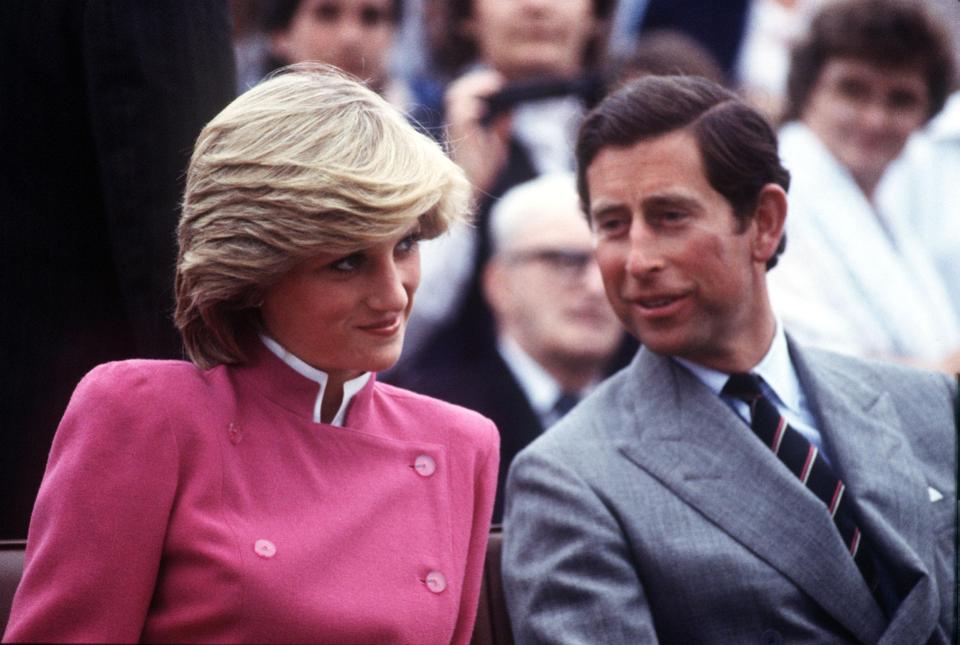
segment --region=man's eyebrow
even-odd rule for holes
[[[589,215],[591,219],[612,212],[617,212],[622,211],[627,208],[624,203],[605,200],[599,200],[593,205],[591,207]]]
[[[655,209],[674,208],[695,209],[699,208],[699,204],[696,200],[684,195],[676,194],[669,194],[667,195],[654,195],[643,200],[642,205],[643,209]]]

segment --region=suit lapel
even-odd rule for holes
[[[642,349],[632,369],[631,390],[645,394],[634,399],[620,426],[627,430],[618,447],[629,460],[652,475],[726,533],[783,574],[862,641],[875,643],[887,623],[845,547],[825,506],[791,474],[768,448],[757,439],[747,425],[725,404],[682,366]]]
[[[904,630],[913,637],[934,629],[938,619],[937,587],[923,562],[932,562],[934,545],[926,536],[932,535],[929,514],[922,512],[929,504],[926,478],[912,465],[916,463],[889,395],[852,378],[843,370],[809,355],[791,344],[791,355],[824,437],[824,441],[855,505],[860,526],[895,577],[905,586],[905,594],[884,639]]]

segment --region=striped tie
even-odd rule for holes
[[[772,403],[761,392],[759,378],[755,374],[732,374],[720,394],[742,400],[749,405],[751,414],[751,427],[757,435],[779,458],[794,475],[824,503],[833,518],[842,538],[872,592],[877,593],[877,573],[861,538],[861,533],[855,522],[851,501],[845,494],[845,485],[834,473],[817,448],[798,431],[790,426]]]

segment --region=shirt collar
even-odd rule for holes
[[[513,338],[507,335],[502,335],[498,340],[498,351],[524,392],[533,409],[541,418],[550,412],[561,392],[559,385],[540,365],[525,352]]]
[[[326,385],[329,377],[327,373],[311,366],[284,348],[275,340],[265,335],[260,336],[263,343],[270,351],[291,368],[302,376],[319,384],[319,389],[313,407],[313,423],[321,424],[321,408]],[[330,425],[342,427],[349,405],[353,398],[367,383],[371,376],[371,372],[365,372],[359,376],[344,383],[344,389],[342,402]]]
[[[767,387],[780,403],[789,409],[796,411],[801,410],[801,387],[790,357],[786,339],[781,322],[778,317],[772,343],[763,357],[751,371],[762,378]],[[688,369],[705,385],[718,396],[729,378],[729,374],[714,370],[681,358],[673,357],[676,361]]]

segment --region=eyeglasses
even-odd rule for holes
[[[507,257],[510,263],[525,263],[536,262],[544,265],[567,277],[578,277],[583,275],[588,267],[594,260],[592,253],[588,252],[557,249],[531,249],[533,250],[520,251],[509,253]]]
[[[395,17],[391,8],[387,7],[381,7],[374,5],[366,5],[361,7],[358,14],[359,21],[365,28],[373,28],[389,22],[393,22]],[[322,22],[331,23],[339,21],[345,11],[338,2],[326,2],[317,6],[314,12],[315,19]]]

